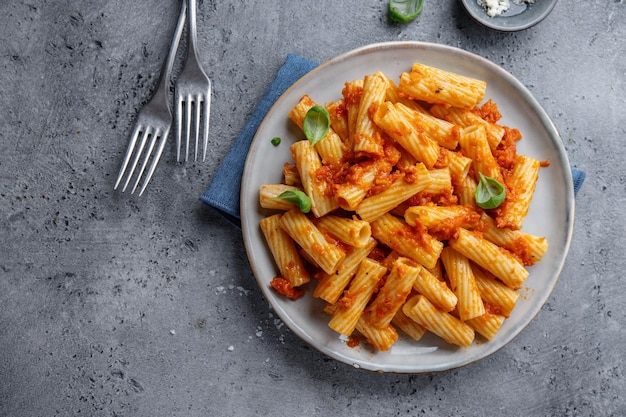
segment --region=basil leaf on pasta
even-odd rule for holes
[[[312,145],[314,145],[325,137],[330,127],[330,117],[326,109],[320,106],[314,106],[307,111],[304,119],[303,128],[306,137]]]
[[[475,193],[475,200],[478,206],[484,209],[491,209],[496,208],[504,201],[506,194],[504,186],[499,182],[493,178],[486,176],[481,173],[479,173],[480,180]]]
[[[289,202],[289,203],[297,205],[303,213],[308,213],[311,208],[311,201],[309,197],[303,192],[298,190],[289,190],[283,192],[275,198],[282,200]]]

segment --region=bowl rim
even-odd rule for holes
[[[556,5],[558,0],[539,0],[542,1],[547,1],[550,3],[546,9],[534,19],[524,23],[514,26],[503,26],[498,24],[497,22],[502,19],[506,19],[506,17],[501,16],[493,17],[489,17],[486,12],[476,13],[474,9],[469,6],[469,2],[475,2],[478,0],[460,0],[468,15],[475,21],[485,27],[502,32],[515,32],[527,29],[534,26],[544,20],[551,12]]]

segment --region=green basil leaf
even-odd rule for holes
[[[423,7],[423,0],[389,0],[389,15],[391,19],[396,22],[402,23],[406,23],[410,22],[416,18],[421,12]]]
[[[330,127],[330,117],[326,109],[320,106],[314,106],[308,110],[305,116],[303,124],[303,130],[306,137],[308,139],[312,146],[314,145],[325,137]]]
[[[309,197],[303,192],[298,190],[289,190],[283,192],[275,198],[282,200],[289,202],[289,203],[297,205],[303,213],[308,213],[311,208],[311,201]]]
[[[475,200],[478,206],[484,209],[491,209],[496,208],[505,200],[506,193],[504,185],[493,178],[486,176],[479,172],[479,177],[480,179],[475,194]]]
[[[279,137],[276,137],[272,138],[271,141],[270,141],[272,145],[277,146],[281,143],[281,138]]]

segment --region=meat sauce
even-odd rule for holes
[[[274,277],[270,282],[271,287],[279,294],[284,296],[292,300],[300,299],[305,293],[302,289],[295,287],[286,279],[282,277]]]

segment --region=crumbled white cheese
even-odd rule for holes
[[[509,0],[478,0],[478,4],[487,10],[487,14],[491,17],[499,16],[504,12],[509,9],[510,5]]]
[[[477,0],[479,5],[486,9],[489,16],[492,17],[498,16],[505,12],[510,8],[510,4],[509,0]],[[519,5],[524,3],[529,4],[533,4],[536,0],[513,0],[514,3]]]

